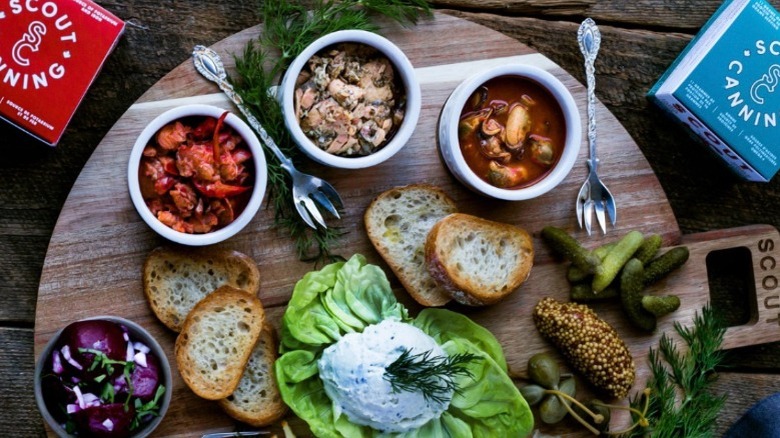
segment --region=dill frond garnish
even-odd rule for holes
[[[700,313],[695,314],[693,326],[687,328],[675,322],[674,329],[688,346],[687,352],[680,352],[672,339],[664,334],[660,340],[658,350],[650,348],[649,357],[652,375],[647,385],[650,390],[648,409],[646,415],[649,422],[649,428],[636,428],[627,436],[636,437],[649,435],[655,438],[690,437],[712,436],[716,419],[725,401],[725,396],[717,396],[708,391],[708,386],[713,380],[716,367],[724,360],[724,354],[721,349],[725,328],[715,314],[711,306],[705,306]],[[631,401],[632,406],[639,407],[641,396]]]
[[[457,393],[458,389],[455,383],[455,376],[464,376],[474,379],[472,372],[466,368],[467,364],[480,359],[479,356],[470,353],[466,353],[449,356],[432,356],[432,350],[412,355],[410,349],[404,349],[401,355],[390,365],[386,368],[383,378],[390,383],[394,392],[421,392],[426,400],[441,403],[448,401],[447,395],[452,391]]]
[[[320,0],[303,5],[284,0],[270,0],[263,2],[260,13],[263,21],[263,32],[259,38],[248,43],[241,55],[236,57],[236,69],[238,77],[230,80],[246,105],[282,150],[296,165],[300,164],[301,155],[298,151],[285,127],[280,104],[268,90],[277,84],[286,69],[295,57],[317,38],[331,32],[348,29],[376,31],[378,27],[370,21],[372,14],[385,16],[402,24],[413,24],[421,17],[430,15],[431,11],[425,0],[347,0],[338,2]],[[270,205],[274,212],[275,226],[288,231],[294,242],[299,259],[321,263],[328,263],[342,258],[332,253],[331,248],[342,233],[340,229],[331,227],[310,229],[298,215],[291,194],[291,180],[274,155],[267,150],[268,181]]]

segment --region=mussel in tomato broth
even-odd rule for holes
[[[566,128],[563,112],[555,97],[543,86],[532,80],[518,76],[501,76],[487,81],[470,96],[461,112],[458,130],[459,143],[465,160],[473,172],[491,185],[506,189],[518,189],[532,185],[546,176],[553,168],[561,156],[566,138]]]

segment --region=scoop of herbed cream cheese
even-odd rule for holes
[[[331,400],[337,417],[343,413],[354,423],[370,427],[383,432],[404,432],[420,427],[432,419],[439,417],[449,406],[453,391],[449,390],[439,401],[428,399],[421,392],[402,391],[394,392],[390,382],[384,378],[385,370],[407,349],[412,356],[430,351],[430,358],[446,357],[444,350],[428,335],[413,325],[391,320],[384,320],[378,324],[369,326],[361,333],[349,333],[342,337],[339,341],[325,349],[318,363],[320,375],[325,391]]]

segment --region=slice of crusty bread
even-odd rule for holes
[[[265,321],[265,312],[259,299],[248,292],[228,286],[222,286],[199,302],[187,316],[181,332],[176,339],[175,354],[179,371],[183,379],[195,394],[210,400],[217,400],[229,396],[238,386],[246,364],[263,328]]]
[[[256,295],[260,286],[260,276],[256,263],[248,256],[237,251],[211,248],[203,249],[168,247],[158,247],[148,255],[143,268],[143,276],[144,292],[149,305],[159,320],[172,330],[179,332],[187,315],[199,301],[222,285],[229,285]]]
[[[277,357],[275,339],[272,327],[266,324],[263,329],[250,357],[238,386],[232,394],[225,398],[217,401],[221,408],[229,415],[239,421],[258,427],[269,425],[279,419],[287,412],[287,408],[281,397],[275,377],[274,363]]]
[[[495,222],[464,214],[457,213],[448,216],[435,224],[428,235],[425,244],[425,256],[428,269],[432,277],[458,302],[472,306],[492,304],[516,290],[529,276],[533,264],[534,252],[532,238],[526,231],[516,226]]]
[[[369,239],[409,293],[419,303],[426,306],[442,306],[452,299],[433,280],[425,267],[424,250],[425,239],[429,231],[438,220],[457,211],[455,203],[439,188],[424,183],[390,189],[381,194],[372,201],[364,215],[364,220]]]

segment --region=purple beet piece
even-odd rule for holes
[[[124,438],[131,436],[130,426],[135,414],[135,409],[133,405],[129,404],[126,411],[124,403],[114,403],[91,407],[78,411],[73,415],[76,425],[77,430],[80,435],[101,438]]]
[[[63,331],[59,341],[60,348],[65,345],[69,346],[71,356],[83,367],[82,374],[86,375],[96,355],[89,353],[80,353],[79,349],[88,349],[100,351],[112,360],[126,360],[127,343],[124,338],[124,332],[120,326],[114,322],[103,320],[88,320],[75,322],[67,326]],[[91,375],[102,374],[102,370],[95,370]],[[62,360],[66,368],[73,366]],[[115,374],[122,371],[120,366],[119,370],[115,370]]]
[[[151,353],[147,353],[146,358],[147,366],[144,367],[136,363],[131,376],[132,385],[134,390],[133,396],[139,398],[145,403],[153,399],[160,382],[160,367],[158,359]]]

